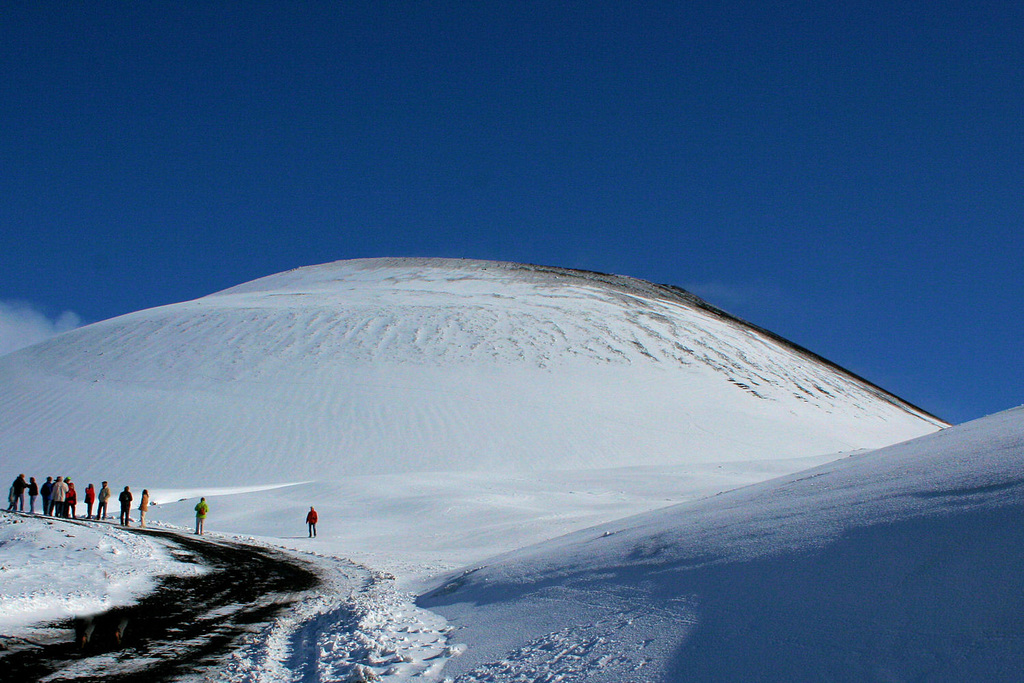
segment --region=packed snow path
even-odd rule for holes
[[[301,558],[267,546],[206,535],[202,538],[165,530],[131,529],[133,533],[162,538],[179,561],[195,563],[205,569],[192,575],[162,577],[156,589],[135,604],[117,607],[101,614],[65,619],[51,625],[42,638],[0,638],[0,667],[15,680],[62,681],[232,681],[236,682],[406,680],[412,677],[435,678],[452,651],[446,646],[444,621],[412,606],[409,599],[393,589],[391,578],[345,560],[316,556]],[[17,515],[26,524],[53,524],[54,519]],[[103,527],[94,523],[65,522],[71,531],[82,526]]]

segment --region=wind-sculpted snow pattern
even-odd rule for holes
[[[259,280],[193,301],[143,311],[82,328],[0,359],[0,449],[20,453],[28,465],[43,465],[59,452],[88,451],[98,473],[115,467],[132,479],[175,486],[182,470],[197,482],[229,481],[243,461],[252,484],[391,472],[604,467],[777,458],[783,446],[790,458],[884,445],[939,429],[943,423],[809,352],[725,314],[681,290],[617,276],[490,262],[419,259],[371,259],[304,268]]]

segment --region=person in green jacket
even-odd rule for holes
[[[195,534],[200,535],[203,533],[204,525],[205,520],[209,511],[209,507],[204,496],[202,497],[199,503],[195,506],[196,516],[196,529]]]

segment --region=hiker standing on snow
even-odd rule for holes
[[[65,509],[65,500],[68,489],[68,485],[64,481],[63,477],[58,476],[53,486],[51,493],[52,515],[59,518],[64,517]]]
[[[36,500],[39,494],[39,487],[34,477],[30,477],[29,486],[28,490],[30,503],[30,514],[36,514],[34,509]]]
[[[140,516],[140,528],[145,528],[145,520],[149,505],[150,497],[148,490],[144,489],[142,494],[139,508]]]
[[[16,503],[18,511],[24,512],[25,502],[25,492],[29,486],[24,474],[20,474],[14,481],[12,487],[13,493],[12,510],[14,510],[13,505]]]
[[[120,514],[120,524],[123,526],[129,526],[130,518],[130,509],[133,498],[128,486],[125,486],[123,491],[119,494],[119,499],[121,507]]]
[[[310,538],[316,537],[316,526],[318,519],[318,515],[313,506],[311,506],[310,510],[307,514],[306,518],[306,522],[308,526],[309,534]]]
[[[42,508],[41,513],[44,515],[50,515],[51,495],[53,484],[52,477],[48,476],[40,488],[40,493],[42,496]]]
[[[66,479],[68,490],[65,496],[65,518],[76,519],[77,493],[73,483],[70,479]]]
[[[195,534],[199,536],[203,534],[205,520],[209,511],[209,507],[204,496],[202,497],[199,503],[195,506],[196,516],[196,529]]]
[[[84,500],[87,505],[87,519],[92,519],[92,510],[95,499],[95,489],[92,483],[89,483],[85,490],[85,496]]]
[[[9,490],[8,500],[9,504],[7,511],[14,511],[16,505],[15,488],[13,483]]]
[[[108,482],[103,481],[101,487],[98,498],[98,503],[96,517],[97,520],[105,520],[107,517],[107,512],[108,502],[111,496],[111,492],[108,486]]]

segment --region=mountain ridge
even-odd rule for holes
[[[765,336],[816,362],[827,366],[871,388],[894,405],[905,405],[913,411],[948,425],[945,420],[898,396],[860,375],[774,332],[724,310],[679,286],[648,281],[634,277],[589,270],[537,264],[469,259],[417,257],[392,257],[348,260],[297,268],[224,290],[211,296],[240,291],[252,291],[249,287],[264,281],[273,281],[289,274],[307,272],[312,268],[328,268],[341,264],[369,270],[392,267],[443,267],[471,270],[498,269],[514,274],[549,275],[561,279],[560,284],[567,278],[589,285],[596,282],[603,286],[616,289],[632,296],[650,299],[658,299],[694,307],[720,319]]]

